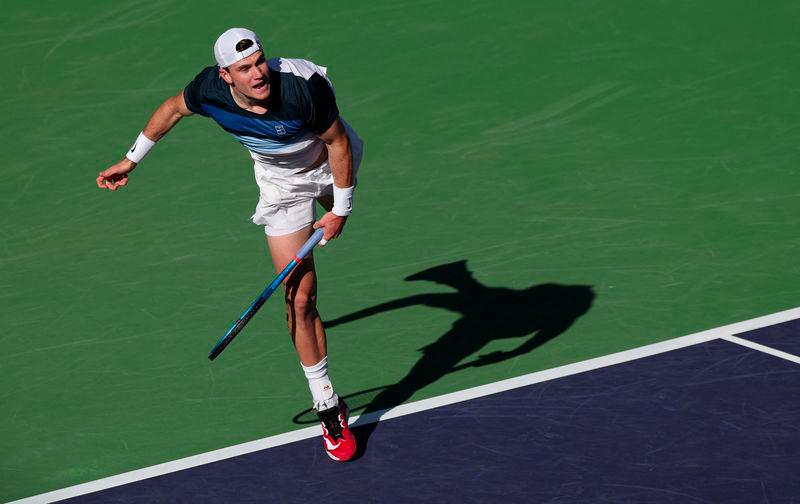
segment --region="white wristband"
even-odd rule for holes
[[[340,188],[333,184],[333,197],[334,199],[332,211],[335,215],[345,217],[343,216],[348,216],[352,213],[353,203],[353,196],[354,188],[353,186],[346,188]]]
[[[126,155],[126,158],[138,164],[156,144],[156,143],[145,136],[142,131],[133,145]]]

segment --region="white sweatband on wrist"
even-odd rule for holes
[[[353,203],[353,198],[354,186],[346,188],[340,188],[333,184],[333,197],[334,199],[332,211],[335,215],[343,217],[348,216],[352,213]]]
[[[131,148],[126,154],[126,158],[138,164],[156,144],[156,143],[145,136],[142,131],[137,138],[137,139]]]

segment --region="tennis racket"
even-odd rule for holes
[[[210,360],[214,360],[228,345],[244,327],[284,280],[305,257],[320,241],[323,237],[323,229],[316,230],[300,249],[295,256],[277,276],[243,313],[239,318],[222,337],[218,341],[213,348],[208,357]]]

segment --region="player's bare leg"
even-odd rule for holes
[[[322,424],[324,445],[327,454],[334,460],[345,461],[352,459],[356,451],[356,442],[347,424],[348,411],[346,405],[335,393],[327,373],[327,341],[321,318],[316,308],[316,276],[312,254],[306,258],[285,281],[288,328],[308,381],[318,415]],[[268,237],[270,251],[276,271],[280,271],[293,257],[295,252],[301,247],[312,233],[312,227],[288,235]]]
[[[316,307],[316,276],[313,257],[311,252],[284,282],[288,329],[301,362],[305,366],[312,366],[327,356],[327,345],[325,331],[319,314]],[[276,271],[281,271],[312,233],[312,227],[286,235],[267,237],[271,256]]]

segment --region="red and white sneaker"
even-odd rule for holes
[[[321,411],[316,412],[322,425],[324,447],[327,454],[333,460],[342,462],[350,460],[355,456],[356,450],[356,442],[354,437],[348,426],[348,408],[344,400],[340,398],[337,406]]]

